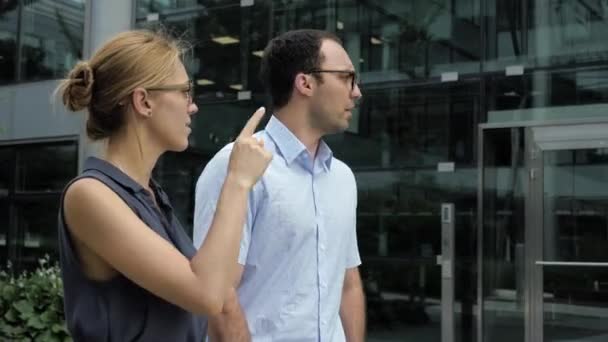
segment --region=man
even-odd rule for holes
[[[361,96],[352,62],[337,37],[330,33],[316,30],[299,30],[286,33],[270,41],[264,52],[261,75],[271,95],[275,111],[264,130],[255,135],[275,157],[262,178],[250,193],[248,217],[244,230],[238,262],[242,266],[234,281],[239,295],[225,304],[223,313],[209,320],[209,336],[212,341],[248,341],[250,333],[252,341],[301,341],[356,342],[364,340],[365,326],[364,297],[358,267],[360,263],[356,235],[357,190],[353,173],[344,163],[334,158],[330,149],[321,138],[325,135],[344,131],[349,125],[355,103]],[[197,182],[194,225],[194,242],[197,247],[203,243],[215,209],[215,204],[225,176],[231,145],[227,145],[210,161]]]

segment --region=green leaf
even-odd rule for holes
[[[50,262],[41,262],[37,270],[30,272],[24,272],[19,274],[10,270],[6,272],[0,268],[0,341],[66,341],[72,341],[67,330],[64,319],[63,290],[60,268]]]
[[[37,336],[36,337],[34,340],[34,341],[39,342],[61,342],[61,338],[51,333],[52,332],[48,330]]]
[[[0,291],[0,295],[2,299],[7,301],[8,302],[12,301],[16,296],[17,292],[16,288],[14,286],[8,285],[4,285],[3,287],[2,285],[2,290]]]
[[[8,310],[4,316],[5,320],[9,322],[13,322],[13,323],[18,321],[18,315],[15,310],[11,308],[11,309]]]
[[[41,321],[45,323],[52,323],[57,321],[57,316],[54,311],[55,310],[46,310],[48,311],[44,311],[40,316]]]
[[[29,302],[25,300],[21,300],[14,303],[13,306],[17,311],[23,314],[33,314],[34,312],[34,308],[33,303]]]
[[[40,319],[40,317],[34,315],[30,317],[27,322],[28,326],[38,330],[44,329],[45,327],[45,326]]]

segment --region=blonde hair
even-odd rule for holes
[[[147,88],[160,85],[174,74],[177,66],[181,61],[185,48],[183,42],[172,38],[164,32],[154,32],[146,30],[133,30],[118,34],[107,42],[87,61],[79,61],[69,73],[66,79],[61,82],[56,91],[60,95],[65,106],[72,111],[79,111],[86,109],[88,113],[87,122],[87,135],[93,140],[100,140],[111,136],[125,124],[125,113],[127,106],[122,103],[137,87]]]

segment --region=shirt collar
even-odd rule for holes
[[[273,115],[264,129],[272,139],[289,166],[297,158],[303,153],[307,151],[306,147],[282,122]],[[321,139],[318,149],[316,158],[321,161],[325,170],[328,171],[331,169],[331,162],[333,157],[333,153],[327,144]]]
[[[330,171],[333,157],[333,153],[329,146],[324,142],[326,141],[321,140],[318,148],[317,155],[318,160],[322,161],[324,167],[326,171]]]
[[[111,178],[125,188],[134,193],[145,192],[147,191],[138,183],[114,165],[102,159],[95,157],[88,157],[84,164],[84,171],[91,170],[96,170]],[[163,203],[168,203],[168,197],[156,181],[150,178],[150,183],[151,187],[160,198],[158,199]]]

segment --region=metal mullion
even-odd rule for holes
[[[479,139],[478,144],[478,182],[477,215],[477,289],[477,311],[477,342],[483,342],[483,304],[484,306],[483,297],[483,239],[484,237],[483,232],[484,228],[483,221],[483,215],[484,171],[483,173],[484,152],[485,130],[480,126],[478,126],[478,135]]]
[[[525,319],[526,342],[533,342],[542,341],[542,324],[543,300],[542,296],[543,280],[542,267],[536,265],[536,261],[542,258],[543,250],[543,156],[541,151],[534,140],[532,128],[526,128],[526,156],[529,184],[526,204],[525,251],[526,249],[525,264],[525,285],[524,301],[526,306]]]
[[[535,264],[541,266],[549,266],[570,267],[608,267],[608,262],[569,262],[549,261],[536,261]]]

